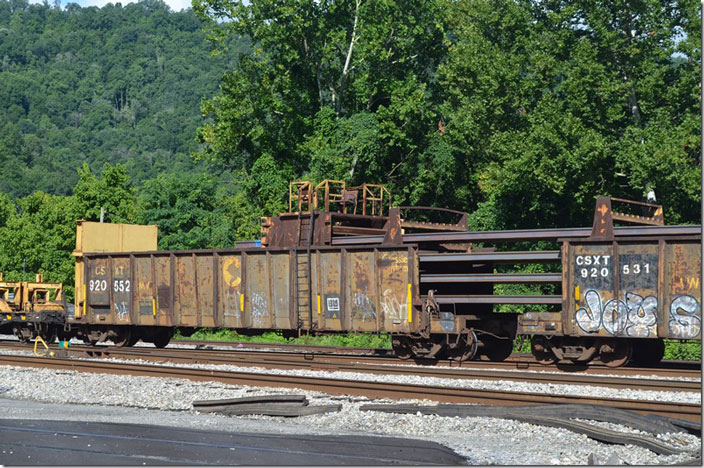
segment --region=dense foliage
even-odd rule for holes
[[[191,11],[173,12],[161,1],[149,0],[123,6],[119,4],[85,8],[71,3],[62,9],[44,4],[30,4],[25,0],[0,0],[0,177],[3,191],[13,197],[22,197],[39,190],[56,195],[70,195],[78,179],[77,169],[85,163],[98,172],[105,162],[124,164],[133,183],[152,178],[162,172],[185,172],[205,169],[194,163],[189,153],[198,147],[194,139],[196,127],[202,123],[199,113],[201,98],[215,92],[222,72],[232,65],[225,54],[211,59],[202,29],[203,23]]]
[[[356,184],[365,181],[388,184],[399,204],[440,205],[472,212],[475,228],[500,228],[589,225],[595,196],[608,194],[642,201],[650,189],[665,206],[668,222],[694,222],[699,220],[699,3],[689,0],[676,2],[579,0],[430,0],[409,2],[401,0],[196,0],[193,5],[200,18],[220,21],[207,23],[216,50],[229,51],[231,37],[250,37],[252,49],[240,50],[239,66],[226,72],[219,92],[202,107],[213,120],[199,127],[200,157],[253,176],[259,160],[272,161],[272,177],[337,178]],[[254,184],[244,212],[256,211],[273,200]]]

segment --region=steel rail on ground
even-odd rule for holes
[[[299,353],[263,351],[246,351],[134,348],[130,349],[118,348],[95,352],[88,346],[81,349],[72,349],[69,354],[76,357],[100,357],[122,359],[139,359],[160,362],[176,362],[190,364],[205,364],[284,369],[297,369],[356,372],[384,375],[410,375],[414,376],[453,379],[506,380],[523,382],[594,386],[625,389],[635,389],[659,391],[701,392],[701,380],[673,380],[660,378],[634,377],[566,373],[560,374],[522,370],[505,370],[482,366],[461,368],[444,366],[420,366],[404,363],[396,358],[373,357],[334,354],[326,355],[316,355],[308,353]]]
[[[251,372],[238,372],[154,365],[117,363],[100,360],[85,360],[33,357],[10,355],[0,355],[0,364],[17,366],[75,370],[79,372],[102,373],[123,375],[180,378],[196,381],[217,381],[228,384],[296,388],[339,395],[352,395],[373,398],[410,399],[425,399],[438,402],[512,406],[536,404],[589,404],[624,409],[647,414],[653,414],[701,422],[701,405],[695,404],[559,395],[469,389],[428,385],[420,385],[301,376],[267,374]]]

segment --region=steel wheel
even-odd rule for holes
[[[445,353],[450,360],[461,362],[471,359],[476,355],[478,347],[478,341],[476,335],[473,330],[468,330],[460,334],[461,336],[456,348],[452,349],[446,348]]]
[[[163,348],[167,346],[172,336],[170,330],[165,330],[156,333],[153,337],[151,341],[157,348]]]
[[[541,336],[534,336],[531,340],[531,351],[534,357],[539,364],[546,365],[551,365],[557,363],[557,358],[554,354],[550,349],[546,343],[547,340]]]
[[[131,341],[131,330],[128,328],[123,328],[118,330],[112,340],[117,347],[123,347],[128,346]]]
[[[489,336],[482,340],[485,346],[482,352],[490,361],[497,362],[502,362],[510,356],[513,350],[513,340],[509,339],[501,339]]]
[[[136,332],[132,332],[131,331],[129,340],[127,344],[128,347],[134,346],[140,339],[140,337],[138,333]]]
[[[614,339],[602,345],[600,352],[600,360],[605,366],[614,368],[625,365],[631,358],[633,349],[631,343],[623,338],[618,340]]]
[[[663,339],[636,339],[633,343],[633,360],[639,365],[649,367],[656,365],[664,358],[665,347]]]
[[[414,354],[411,346],[407,339],[400,337],[394,337],[392,341],[392,346],[395,356],[400,359],[405,360],[410,359]]]

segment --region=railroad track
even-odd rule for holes
[[[522,370],[505,370],[480,366],[459,368],[443,366],[426,367],[404,364],[396,358],[341,354],[319,354],[308,352],[289,352],[238,350],[186,349],[181,348],[165,349],[146,347],[129,348],[77,346],[61,351],[65,356],[99,358],[112,358],[126,360],[143,360],[192,364],[233,365],[243,367],[256,367],[282,369],[297,369],[357,372],[385,375],[410,375],[424,377],[451,379],[480,380],[504,380],[544,384],[582,385],[626,389],[684,392],[701,392],[701,380],[669,380],[653,378],[575,374],[538,372]],[[10,346],[15,349],[22,349],[20,342]]]
[[[309,352],[315,354],[339,354],[368,355],[389,358],[391,363],[414,363],[420,365],[445,366],[450,367],[490,367],[494,368],[557,372],[575,372],[617,375],[650,375],[662,377],[673,377],[700,378],[702,373],[701,362],[687,361],[664,361],[655,367],[640,367],[628,365],[617,368],[607,367],[597,360],[586,364],[578,364],[570,362],[566,362],[549,365],[538,364],[532,354],[525,354],[515,353],[502,362],[495,362],[487,360],[474,360],[461,362],[441,360],[413,360],[405,361],[397,359],[392,350],[383,348],[361,348],[338,346],[304,345],[281,343],[239,342],[196,340],[173,340],[173,345],[191,345],[200,349],[205,349],[216,346],[221,347],[263,349],[272,350],[277,349],[290,352]]]
[[[371,398],[412,399],[422,399],[446,403],[466,403],[510,406],[540,404],[590,404],[623,409],[650,414],[701,422],[701,405],[696,404],[558,395],[460,388],[432,385],[420,385],[332,378],[255,373],[150,364],[120,363],[102,360],[47,358],[0,354],[0,365],[49,368],[85,372],[158,377],[181,378],[196,381],[215,381],[236,385],[283,387],[325,392],[329,394],[363,396]]]
[[[657,366],[649,368],[630,366],[615,368],[608,367],[596,360],[588,364],[562,363],[543,365],[536,362],[531,354],[514,354],[502,362],[494,362],[486,360],[476,360],[460,362],[443,360],[398,360],[391,349],[379,348],[360,348],[339,346],[307,345],[280,343],[241,342],[196,340],[174,340],[168,349],[173,349],[173,345],[192,346],[196,349],[208,350],[216,346],[242,352],[241,348],[266,350],[272,354],[295,353],[306,353],[307,359],[318,360],[325,355],[349,355],[362,356],[379,364],[411,364],[436,367],[517,370],[555,373],[555,372],[621,376],[641,376],[648,375],[656,377],[700,379],[702,374],[701,363],[690,361],[664,361]],[[138,346],[134,348],[119,348],[107,345],[99,345],[90,348],[95,356],[117,353],[121,349],[154,349],[147,346]],[[0,339],[0,347],[29,347],[13,339],[7,340]],[[86,349],[80,345],[79,349]]]

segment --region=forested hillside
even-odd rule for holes
[[[149,0],[134,4],[84,8],[71,3],[63,8],[39,4],[29,4],[24,0],[0,0],[0,269],[7,279],[32,278],[35,272],[44,272],[46,280],[63,282],[72,293],[73,263],[71,252],[75,246],[75,221],[79,219],[98,220],[103,206],[107,222],[159,223],[161,248],[200,248],[233,245],[231,173],[194,160],[190,153],[198,148],[195,131],[203,122],[200,112],[201,98],[215,94],[224,71],[233,67],[236,54],[222,54],[212,58],[201,20],[191,11],[173,12],[162,2]],[[235,39],[231,41],[234,52],[239,50]]]
[[[212,57],[202,29],[203,23],[191,11],[173,12],[161,1],[148,1],[122,6],[109,4],[102,8],[83,8],[71,3],[63,9],[39,4],[30,5],[24,0],[0,0],[0,177],[2,191],[13,197],[26,196],[37,190],[64,195],[70,194],[78,179],[77,169],[85,162],[94,170],[101,170],[104,162],[125,165],[132,180],[137,183],[163,172],[184,172],[195,168],[190,152],[196,149],[195,130],[202,122],[199,110],[202,97],[211,95],[217,90],[223,70],[233,67],[226,56]]]

